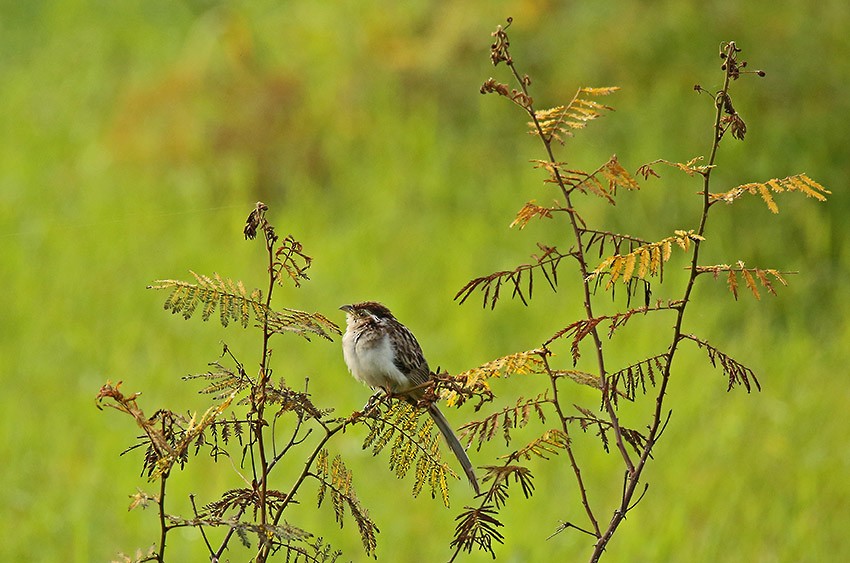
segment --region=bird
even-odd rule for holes
[[[411,331],[394,317],[390,310],[382,304],[373,300],[339,307],[346,312],[346,330],[342,338],[343,354],[346,365],[354,378],[374,389],[380,389],[392,396],[400,398],[417,407],[424,394],[432,375],[420,345]],[[427,407],[428,412],[461,465],[477,496],[480,492],[478,483],[471,461],[445,417],[435,404],[431,403]]]

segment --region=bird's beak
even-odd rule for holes
[[[352,311],[352,306],[350,305],[343,305],[339,307],[339,309],[344,311],[347,313],[351,313]]]

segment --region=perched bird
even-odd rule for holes
[[[397,320],[386,306],[376,302],[363,302],[340,307],[346,314],[347,327],[342,339],[344,359],[352,375],[358,380],[376,389],[381,389],[416,406],[425,393],[425,388],[431,377],[431,373],[420,346],[412,332]],[[477,495],[479,488],[473,467],[466,453],[446,419],[434,403],[428,405],[428,412],[432,418],[460,463]]]

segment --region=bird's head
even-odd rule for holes
[[[371,301],[364,302],[340,306],[340,310],[346,311],[348,321],[350,322],[368,318],[383,319],[390,319],[394,318],[391,312],[387,307],[380,303]]]

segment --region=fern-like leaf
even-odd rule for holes
[[[236,395],[235,391],[229,394],[226,398],[217,404],[210,407],[198,418],[194,413],[175,436],[175,442],[171,453],[158,459],[153,471],[149,475],[149,480],[154,480],[169,472],[175,463],[184,464],[187,458],[189,450],[192,445],[206,429],[216,421],[217,417],[227,410]]]
[[[248,293],[241,281],[222,278],[218,273],[211,277],[191,272],[197,283],[174,280],[157,280],[147,289],[171,289],[163,307],[175,314],[180,313],[187,320],[191,318],[200,305],[202,310],[202,320],[207,321],[218,308],[221,325],[227,327],[231,321],[239,322],[243,327],[247,327],[253,318],[258,325],[266,324],[272,332],[292,332],[309,340],[309,335],[317,335],[332,341],[332,334],[342,334],[337,325],[319,313],[310,313],[288,308],[278,311],[268,308],[262,300],[262,293],[258,288]]]
[[[511,442],[511,430],[525,427],[534,414],[543,424],[546,418],[543,408],[552,401],[545,392],[532,399],[519,398],[514,406],[504,408],[497,412],[491,414],[481,420],[472,421],[460,427],[461,439],[466,439],[468,445],[476,442],[478,451],[484,443],[491,440],[498,434],[500,429],[507,445]]]
[[[455,380],[463,382],[465,387],[475,390],[489,390],[488,380],[492,378],[512,375],[535,374],[546,373],[545,369],[546,365],[543,358],[547,353],[544,349],[535,349],[530,351],[520,352],[502,357],[461,373],[454,377]],[[447,391],[443,397],[448,405],[452,407],[460,398],[456,391]]]
[[[800,174],[780,179],[772,179],[764,183],[758,182],[744,184],[725,192],[708,194],[712,203],[720,201],[731,203],[745,194],[759,195],[773,214],[779,213],[779,209],[773,197],[772,193],[790,192],[795,191],[820,201],[826,201],[826,195],[831,194],[831,192],[805,174]]]
[[[206,386],[198,392],[204,394],[213,394],[215,400],[220,400],[225,398],[232,392],[238,393],[243,391],[251,385],[251,381],[240,365],[235,372],[227,368],[219,362],[213,362],[208,365],[216,369],[200,374],[192,374],[183,376],[182,380],[192,380],[199,379],[208,382]]]
[[[328,451],[324,448],[322,448],[317,456],[315,464],[315,470],[321,478],[319,480],[319,485],[317,493],[317,506],[321,507],[324,500],[328,485],[329,465],[328,461],[329,457]]]
[[[433,421],[424,410],[418,409],[403,401],[392,400],[386,412],[378,413],[377,409],[361,420],[371,429],[363,442],[363,449],[371,448],[373,455],[378,455],[390,442],[390,469],[395,472],[398,478],[404,478],[410,469],[415,466],[415,474],[413,488],[414,497],[420,493],[425,483],[430,485],[432,498],[439,496],[445,505],[449,506],[448,485],[448,476],[458,477],[442,459],[439,448],[440,438],[434,430]]]
[[[582,129],[590,122],[603,116],[605,111],[613,111],[612,107],[597,102],[593,98],[601,96],[606,96],[618,90],[618,87],[607,87],[595,88],[585,87],[578,90],[569,104],[535,112],[536,122],[529,122],[530,133],[534,135],[540,135],[548,142],[554,139],[563,145],[565,138],[571,136],[575,130]]]
[[[501,295],[502,284],[512,288],[511,297],[517,297],[526,305],[532,296],[535,271],[540,271],[553,291],[557,289],[557,269],[562,259],[572,254],[563,254],[554,247],[549,247],[538,243],[538,247],[543,251],[541,255],[531,255],[535,262],[521,265],[512,270],[496,272],[489,275],[473,279],[457,292],[454,298],[462,304],[477,290],[483,291],[483,306],[493,309]]]
[[[457,522],[454,538],[450,544],[450,547],[471,553],[473,548],[477,547],[490,553],[495,558],[493,542],[504,543],[504,536],[497,530],[504,525],[496,518],[497,510],[491,505],[485,505],[478,508],[469,508],[456,518]]]
[[[335,456],[331,463],[327,463],[327,453],[318,455],[323,458],[315,467],[316,473],[312,474],[320,483],[319,506],[324,499],[327,491],[329,490],[336,520],[342,529],[344,522],[345,509],[348,508],[358,527],[364,549],[369,556],[374,555],[377,544],[376,536],[379,530],[370,517],[367,510],[362,506],[352,487],[352,474],[339,455]]]
[[[528,202],[521,208],[513,222],[510,224],[510,228],[517,227],[521,230],[534,218],[552,218],[552,212],[555,211],[564,210],[562,208],[558,207],[553,208],[543,207],[536,204],[535,200]]]
[[[483,468],[486,472],[484,480],[492,483],[483,496],[481,506],[493,505],[497,510],[505,506],[510,493],[511,477],[513,477],[513,483],[520,485],[525,498],[530,498],[534,491],[533,476],[530,470],[526,467],[514,464],[510,458],[503,466],[487,466]]]
[[[605,316],[601,316],[590,319],[582,319],[574,322],[557,332],[544,342],[544,348],[546,348],[555,341],[567,337],[571,337],[571,342],[570,346],[573,365],[576,365],[580,356],[580,352],[579,345],[584,338],[591,334],[598,325],[610,317]]]
[[[727,391],[731,390],[737,385],[743,386],[749,394],[751,390],[751,381],[758,391],[761,391],[761,386],[754,372],[749,368],[721,351],[706,341],[699,338],[693,335],[682,335],[682,339],[688,339],[696,343],[699,348],[706,350],[709,360],[714,367],[720,367],[728,379]]]
[[[532,160],[536,168],[543,168],[549,173],[549,177],[544,182],[562,186],[570,192],[576,189],[584,193],[592,193],[614,205],[617,188],[632,190],[639,189],[639,184],[622,166],[615,155],[612,155],[609,160],[592,172],[568,168],[565,163],[537,160]]]
[[[635,237],[607,231],[601,231],[592,229],[582,228],[580,230],[583,240],[584,252],[587,254],[592,250],[594,246],[598,247],[598,255],[600,259],[605,254],[607,248],[609,253],[618,254],[626,254],[633,251],[639,247],[651,244],[651,241],[649,241]]]
[[[605,288],[609,290],[619,279],[628,284],[634,277],[642,280],[649,276],[655,276],[660,274],[664,263],[670,259],[674,244],[688,253],[692,243],[705,240],[693,231],[676,230],[674,235],[649,244],[640,246],[626,254],[616,254],[605,259],[588,275],[587,280],[593,280],[606,273],[610,276]]]
[[[275,252],[272,267],[272,273],[278,284],[283,285],[284,280],[289,279],[296,287],[300,287],[302,280],[309,280],[307,272],[312,263],[312,258],[304,253],[301,243],[295,239],[292,235],[288,235],[283,241],[281,245]]]
[[[559,429],[551,429],[545,431],[541,436],[505,457],[511,462],[519,461],[521,459],[530,459],[533,457],[537,457],[548,460],[550,455],[557,455],[560,450],[564,450],[569,446],[570,440],[568,435]]]
[[[661,375],[664,370],[664,361],[667,357],[666,353],[650,357],[633,364],[614,373],[609,376],[611,388],[614,392],[611,399],[616,406],[619,395],[630,401],[634,401],[638,390],[646,395],[646,385],[647,379],[651,386],[655,386],[657,375]]]
[[[596,428],[596,434],[600,439],[605,452],[609,452],[609,443],[608,432],[611,431],[612,425],[610,421],[600,417],[591,410],[575,404],[573,406],[581,414],[578,416],[574,415],[564,418],[569,423],[578,423],[583,432]],[[640,432],[636,430],[621,426],[620,431],[622,437],[635,451],[638,455],[642,455],[642,450],[646,442],[646,437]]]
[[[737,301],[738,295],[738,275],[742,277],[746,286],[757,300],[760,296],[756,281],[771,295],[776,295],[776,290],[770,278],[787,287],[787,282],[782,275],[794,272],[780,272],[774,269],[747,268],[743,261],[738,261],[735,266],[724,264],[697,267],[697,273],[701,274],[706,273],[712,274],[715,279],[719,278],[720,274],[726,272],[727,286]]]
[[[704,165],[698,164],[705,158],[702,156],[698,156],[685,163],[672,162],[664,159],[659,159],[643,165],[639,167],[637,173],[647,179],[651,176],[660,177],[653,167],[658,164],[663,164],[677,169],[692,177],[696,174],[705,175],[714,165]]]

